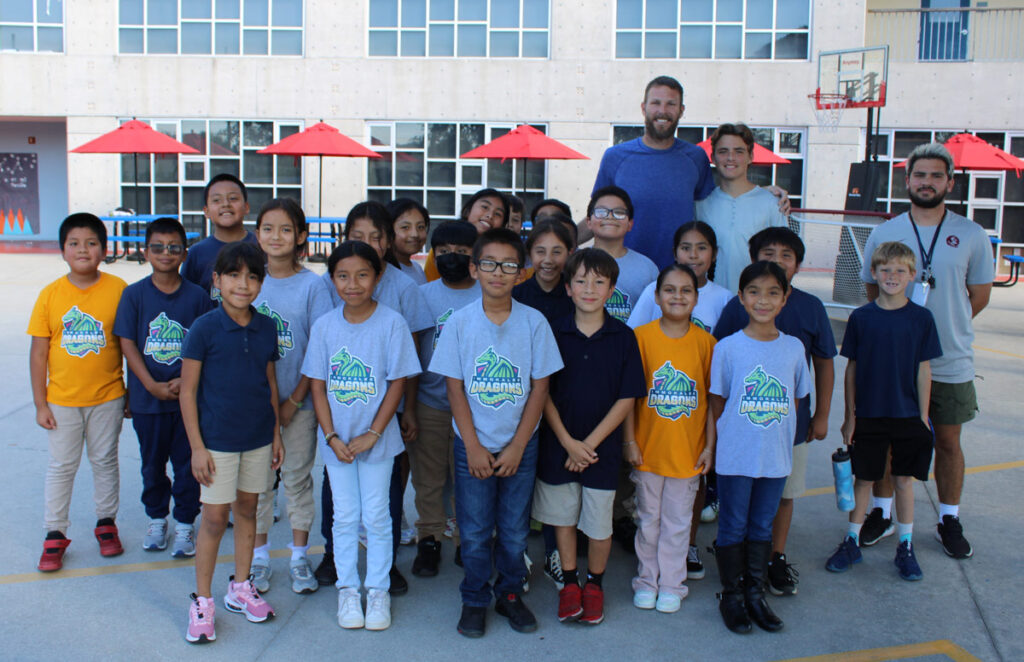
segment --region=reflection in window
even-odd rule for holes
[[[41,52],[63,52],[63,0],[1,0],[0,5],[0,51]]]

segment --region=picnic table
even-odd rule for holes
[[[122,257],[126,259],[141,262],[145,261],[140,249],[145,240],[145,231],[142,224],[147,225],[154,220],[160,218],[172,218],[178,221],[178,216],[165,214],[137,214],[133,215],[112,215],[99,217],[102,221],[112,223],[113,232],[108,237],[108,242],[112,244],[113,252],[105,258],[105,262],[111,263]],[[186,239],[189,243],[201,235],[197,232],[186,232]],[[129,252],[132,246],[136,247],[134,253]],[[135,228],[131,228],[134,222]],[[119,252],[122,248],[124,252]]]

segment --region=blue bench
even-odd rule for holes
[[[992,286],[1001,287],[1011,287],[1017,283],[1019,279],[1021,266],[1024,262],[1024,256],[1016,255],[1004,255],[1003,259],[1009,263],[1010,267],[1010,273],[1007,279],[1003,281],[994,281]]]

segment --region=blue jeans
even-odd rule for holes
[[[771,541],[772,524],[778,508],[786,478],[753,478],[745,476],[735,476],[718,474],[717,480],[719,508],[716,544],[720,547],[741,543],[745,540],[756,541]]]
[[[537,458],[538,440],[535,434],[527,444],[516,474],[504,478],[492,476],[482,480],[472,476],[469,471],[465,446],[461,438],[455,436],[454,451],[456,513],[461,537],[461,553],[465,574],[460,589],[463,603],[468,606],[485,607],[490,604],[492,596],[491,578],[493,566],[499,574],[493,590],[493,595],[521,594],[527,570],[523,557],[526,549],[529,526],[529,509],[533,492]]]

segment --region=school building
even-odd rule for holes
[[[178,214],[190,229],[202,230],[202,184],[218,171],[239,174],[250,188],[252,212],[273,195],[295,196],[311,216],[341,216],[359,199],[420,198],[437,218],[453,218],[465,196],[485,185],[517,192],[531,204],[546,195],[563,198],[581,217],[604,149],[640,134],[642,89],[657,74],[673,75],[686,87],[679,137],[699,143],[722,121],[743,121],[756,128],[758,142],[790,160],[789,164],[753,168],[757,181],[782,185],[798,207],[843,208],[849,164],[864,158],[866,110],[847,109],[835,134],[819,130],[808,95],[817,89],[819,51],[888,45],[887,105],[880,110],[880,161],[885,165],[880,208],[897,212],[907,205],[902,169],[893,168],[915,145],[967,130],[1018,156],[1024,156],[1024,88],[1019,81],[1024,51],[1024,2],[1003,0],[482,0],[2,0],[0,10],[0,206],[4,241],[51,240],[69,209],[103,214],[123,205],[143,213]],[[969,214],[1010,247],[1024,247],[1024,181],[1011,171],[961,174],[953,199],[966,198]],[[383,159],[324,158],[323,211],[318,209],[319,159],[263,156],[256,151],[321,119],[383,155]],[[461,154],[522,123],[530,123],[592,159],[585,161],[519,162],[459,158]],[[67,153],[135,116],[196,149],[200,154],[165,157]]]

